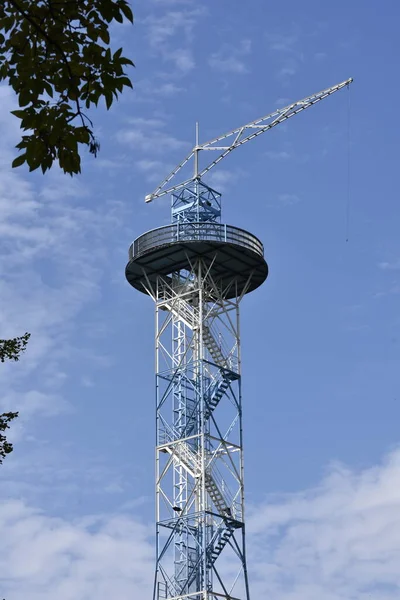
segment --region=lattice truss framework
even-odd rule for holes
[[[228,301],[235,283],[234,278],[225,290],[213,279],[212,266],[200,259],[187,271],[181,271],[166,277],[159,276],[155,285],[148,284],[146,290],[156,303],[156,373],[157,435],[156,461],[157,561],[153,600],[179,599],[208,600],[230,599],[249,600],[245,550],[243,465],[242,454],[242,417],[240,359],[239,304],[248,288]]]

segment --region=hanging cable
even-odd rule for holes
[[[350,126],[351,122],[350,117],[351,113],[350,94],[350,85],[347,86],[348,91],[347,112],[347,187],[346,210],[346,217],[345,228],[346,242],[350,241],[349,240],[350,214],[351,194],[351,131]]]

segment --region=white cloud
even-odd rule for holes
[[[14,392],[1,397],[0,407],[3,411],[12,408],[12,410],[21,413],[21,417],[24,421],[34,415],[55,416],[66,412],[70,412],[71,406],[61,397],[55,394],[46,393],[35,390],[30,390],[22,393]]]
[[[268,151],[265,153],[268,158],[274,160],[286,160],[290,158],[291,156],[289,152],[285,151]]]
[[[172,135],[160,130],[165,126],[164,122],[154,119],[135,119],[130,121],[135,126],[124,128],[117,132],[116,139],[120,142],[128,145],[137,151],[147,153],[151,155],[155,155],[169,151],[188,149],[188,144]]]
[[[392,261],[383,261],[379,263],[378,262],[378,267],[381,269],[385,271],[395,271],[400,270],[400,259]]]
[[[290,206],[296,204],[300,202],[300,198],[295,194],[283,193],[285,194],[280,194],[278,198],[280,203],[285,206]]]
[[[65,367],[75,354],[70,342],[75,328],[74,319],[84,307],[98,297],[100,290],[99,283],[102,273],[101,265],[107,264],[103,246],[103,236],[116,225],[117,219],[107,207],[85,206],[89,192],[80,179],[66,177],[55,168],[48,175],[37,177],[33,174],[26,178],[24,169],[12,170],[10,165],[14,154],[13,148],[20,134],[16,119],[8,113],[14,108],[14,97],[8,89],[0,87],[2,106],[0,117],[2,136],[0,143],[0,208],[2,216],[0,227],[0,250],[2,254],[0,288],[2,303],[0,326],[2,338],[13,337],[28,331],[32,334],[27,350],[19,363],[2,365],[2,405],[5,410],[21,410],[20,424],[37,415],[54,417],[69,408],[62,394],[62,388],[66,380]]]
[[[173,62],[176,67],[181,73],[185,74],[194,69],[195,65],[193,54],[191,49],[185,48],[179,48],[172,51],[166,52],[164,58],[169,61]]]
[[[147,173],[145,172],[153,171],[159,169],[163,167],[163,163],[160,161],[151,160],[147,160],[143,159],[145,160],[140,160],[136,163],[135,164],[140,171]]]
[[[165,0],[156,2],[157,9],[154,13],[145,18],[143,22],[147,30],[147,39],[153,54],[161,57],[163,61],[173,64],[172,73],[159,75],[162,77],[175,78],[181,78],[193,70],[196,64],[193,52],[193,47],[196,33],[195,28],[199,26],[200,21],[208,12],[204,6],[193,7],[191,1]],[[170,96],[180,90],[171,85],[159,86],[155,84],[147,90],[150,97],[155,95]],[[159,10],[163,6],[169,9],[165,12]],[[150,87],[145,84],[144,91]]]
[[[184,5],[190,5],[194,3],[194,0],[152,0],[153,3],[159,6],[165,6]]]
[[[279,70],[278,74],[279,78],[284,79],[290,78],[296,74],[297,70],[293,61],[289,64],[287,64],[281,68]]]
[[[135,150],[158,154],[170,150],[177,150],[187,147],[187,143],[180,140],[173,136],[162,133],[151,133],[147,134],[141,130],[135,129],[125,129],[117,133],[117,140],[127,144]]]
[[[400,284],[396,283],[393,283],[388,289],[379,291],[373,294],[373,298],[377,299],[393,295],[397,295],[400,294]]]
[[[127,162],[125,157],[120,156],[118,159],[97,158],[93,163],[94,167],[102,170],[107,169],[111,176],[115,170],[125,169],[129,163]]]
[[[151,597],[153,548],[149,541],[149,529],[125,515],[90,516],[80,520],[72,521],[50,517],[16,500],[3,505],[0,511],[0,537],[2,541],[0,553],[0,568],[2,575],[2,594],[15,600],[54,600],[88,600],[95,596],[97,600],[138,598]]]
[[[290,99],[286,97],[280,97],[282,98],[278,98],[275,103],[279,108],[281,108],[289,104],[290,103]]]
[[[303,61],[303,56],[298,47],[299,37],[297,34],[289,33],[290,34],[281,33],[276,34],[267,34],[266,38],[268,45],[270,51],[274,53],[275,62],[278,66],[277,77],[285,83],[297,73],[299,62]]]
[[[237,45],[232,45],[224,44],[219,51],[211,55],[209,62],[210,66],[218,71],[242,74],[248,73],[250,70],[243,59],[251,53],[251,40],[245,39],[240,41]]]
[[[167,97],[172,96],[185,91],[185,89],[176,85],[173,83],[167,83],[157,86],[155,86],[154,93],[163,96]]]
[[[143,80],[136,85],[136,90],[138,94],[137,100],[147,104],[152,101],[159,101],[160,98],[170,98],[179,94],[186,92],[186,88],[178,85],[173,82],[160,83],[159,81]],[[164,72],[161,76],[165,77]]]
[[[392,600],[399,597],[400,587],[400,518],[400,450],[388,455],[383,464],[357,473],[340,465],[334,465],[320,485],[314,489],[273,499],[253,509],[247,526],[253,541],[250,558],[256,573],[252,583],[256,598],[273,597],[277,600],[318,600],[322,598],[332,600],[366,600],[372,598]]]
[[[267,34],[266,38],[269,44],[270,50],[278,52],[289,53],[293,52],[294,48],[298,41],[298,35],[274,34]]]
[[[277,600],[362,600],[399,600],[400,585],[400,449],[387,456],[383,463],[357,472],[338,464],[332,466],[318,486],[296,493],[271,497],[250,508],[247,524],[248,542],[248,562],[252,595],[256,598],[273,598]],[[95,596],[97,600],[104,600],[117,597],[121,600],[140,600],[151,595],[154,561],[153,527],[142,524],[138,518],[126,513],[91,515],[77,520],[54,518],[20,501],[9,500],[0,504],[0,568],[3,575],[2,594],[15,600],[51,600],[89,600]],[[107,491],[118,493],[118,481]],[[139,502],[128,510],[137,509]]]
[[[166,174],[171,171],[173,167],[161,161],[155,160],[149,160],[143,159],[135,162],[135,167],[145,175],[146,181],[154,183],[159,183]]]
[[[0,413],[9,411],[18,412],[19,416],[17,420],[13,421],[12,425],[7,433],[7,438],[11,443],[16,444],[22,440],[31,438],[31,433],[30,421],[35,418],[50,417],[54,417],[65,414],[72,413],[73,409],[72,405],[59,394],[52,392],[50,393],[32,389],[21,391],[16,391],[12,389],[8,393],[3,391],[0,401]],[[52,375],[53,379],[57,374],[53,369]],[[58,374],[62,377],[64,374]]]
[[[131,124],[139,128],[159,128],[165,126],[165,121],[155,118],[133,117],[135,118],[129,118],[128,121]]]
[[[170,41],[178,36],[185,36],[189,41],[194,28],[198,21],[206,12],[204,8],[189,9],[169,11],[160,16],[150,16],[146,18],[144,22],[148,29],[148,37],[150,45],[155,49],[161,51],[166,42]]]
[[[245,174],[239,170],[233,171],[221,169],[211,170],[207,177],[207,184],[214,189],[219,192],[224,193],[229,190],[229,188],[240,176]]]

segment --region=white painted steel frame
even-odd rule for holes
[[[234,150],[299,113],[321,101],[338,91],[349,86],[353,81],[353,77],[289,105],[232,130],[202,144],[198,143],[198,126],[196,126],[196,144],[190,153],[171,172],[153,192],[145,197],[145,202],[150,202],[157,198],[174,192],[188,185],[195,180],[199,180],[230,153]],[[192,158],[194,158],[194,176],[169,188],[165,187]],[[199,170],[199,155],[201,151],[217,151],[219,155],[203,168]],[[224,142],[221,146],[218,142]]]
[[[243,464],[242,445],[242,404],[241,400],[239,306],[247,288],[230,300],[226,299],[228,287],[224,291],[213,277],[213,268],[199,259],[190,270],[173,274],[172,278],[158,277],[155,285],[147,281],[146,290],[155,302],[156,322],[155,352],[156,356],[156,401],[157,423],[156,468],[156,568],[153,600],[220,600],[249,600],[245,547]],[[235,286],[234,278],[228,288]],[[232,573],[233,563],[238,568]]]

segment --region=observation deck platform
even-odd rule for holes
[[[129,248],[129,261],[126,267],[126,278],[134,288],[146,293],[147,280],[154,286],[158,276],[168,277],[181,270],[191,270],[196,260],[201,258],[210,269],[212,277],[222,289],[227,289],[230,283],[234,282],[225,295],[227,299],[240,295],[247,286],[246,293],[258,288],[268,276],[268,267],[264,257],[264,246],[257,237],[242,229],[228,225],[210,222],[189,223],[185,222],[156,228],[138,237]]]

